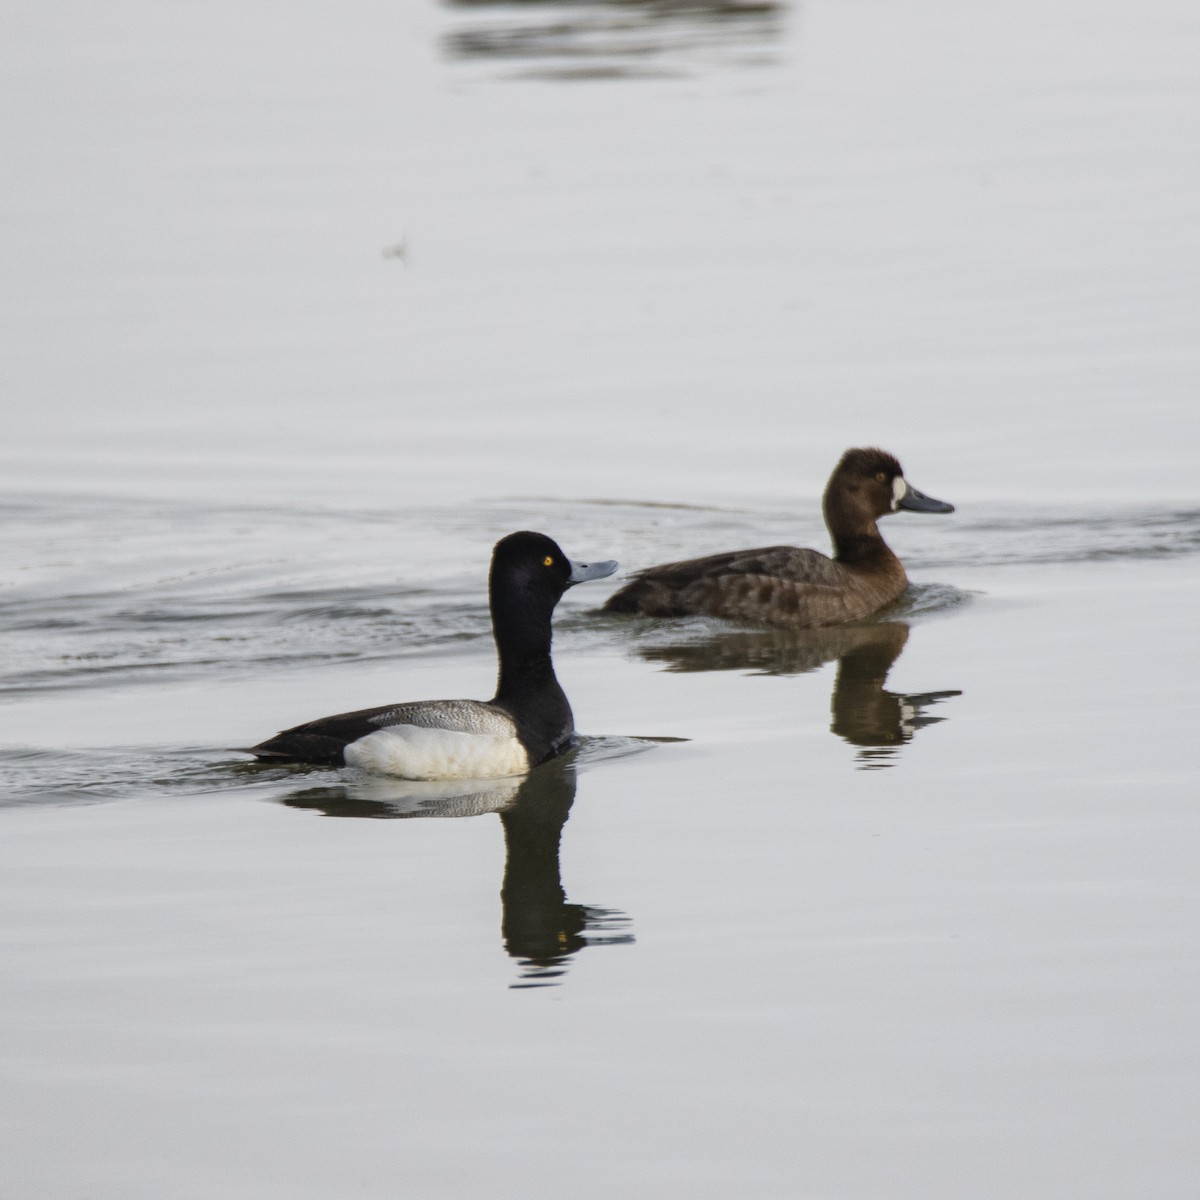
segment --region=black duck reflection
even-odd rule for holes
[[[615,78],[682,74],[685,60],[714,54],[749,65],[766,60],[766,50],[780,34],[787,4],[782,0],[492,0],[445,0],[446,7],[463,19],[444,39],[444,47],[450,59],[522,64],[526,75],[548,78]]]
[[[873,769],[892,765],[899,748],[912,739],[917,730],[946,718],[927,714],[925,709],[962,692],[956,689],[912,694],[886,691],[886,678],[907,642],[910,626],[900,621],[800,630],[736,630],[708,636],[702,640],[640,647],[638,653],[649,661],[664,663],[673,672],[737,670],[774,675],[810,673],[830,661],[838,662],[831,703],[831,732],[860,749],[855,758],[860,769]]]
[[[559,854],[562,831],[576,795],[576,770],[571,754],[541,765],[520,779],[462,781],[457,785],[440,782],[422,782],[372,777],[337,785],[305,789],[282,798],[289,807],[319,811],[328,816],[379,819],[474,816],[497,812],[504,830],[506,859],[501,891],[501,932],[505,951],[519,963],[521,974],[513,988],[548,986],[559,982],[574,955],[587,946],[633,943],[629,918],[617,910],[568,902],[561,880]]]

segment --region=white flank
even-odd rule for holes
[[[893,498],[892,511],[896,511],[908,490],[908,486],[903,476],[896,476],[893,482]]]
[[[345,747],[344,756],[347,765],[375,774],[417,780],[501,778],[528,772],[529,762],[525,749],[515,737],[469,733],[409,725],[393,725],[361,738]]]

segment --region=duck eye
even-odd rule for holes
[[[882,483],[887,481],[887,477],[886,473],[881,471],[882,472],[877,472],[875,477],[878,481]]]
[[[548,567],[552,566],[554,561],[552,556],[548,555],[543,559],[543,566]]]

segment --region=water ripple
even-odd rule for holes
[[[442,39],[447,56],[460,62],[520,66],[523,77],[550,79],[612,79],[679,75],[695,69],[700,63],[750,66],[769,61],[773,43],[781,32],[787,7],[781,0],[522,0],[446,0],[454,25]]]
[[[798,505],[808,516],[772,509],[509,498],[468,508],[414,511],[269,509],[64,498],[11,498],[0,504],[0,625],[5,635],[0,695],[10,699],[56,690],[228,676],[351,660],[390,660],[460,650],[491,653],[485,567],[493,540],[517,527],[546,528],[572,553],[619,557],[626,571],[670,558],[745,545],[827,545],[814,505]],[[890,617],[923,617],[957,606],[968,597],[953,581],[963,568],[1175,559],[1200,551],[1200,510],[1196,508],[1051,511],[991,507],[977,515],[968,511],[937,520],[899,517],[887,524],[887,534],[918,581]],[[603,588],[569,593],[556,622],[558,646],[604,650],[627,636],[594,612]]]

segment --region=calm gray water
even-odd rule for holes
[[[976,11],[932,0],[900,4],[345,4],[325,12],[219,1],[201,8],[20,6],[2,20],[8,190],[1,212],[0,378],[0,1193],[43,1200],[545,1197],[1189,1197],[1200,1174],[1198,651],[1200,488],[1196,485],[1200,27],[1182,0],[1130,9],[1065,0]],[[578,751],[523,780],[428,786],[252,763],[235,749],[308,717],[394,700],[490,694],[495,673],[484,587],[490,545],[513,528],[544,529],[576,557],[618,557],[626,569],[688,554],[782,542],[825,547],[818,497],[837,455],[855,443],[893,449],[917,487],[959,505],[953,517],[894,516],[884,527],[913,581],[897,608],[862,626],[795,634],[598,616],[616,579],[572,590],[558,610],[555,657],[582,735]]]

